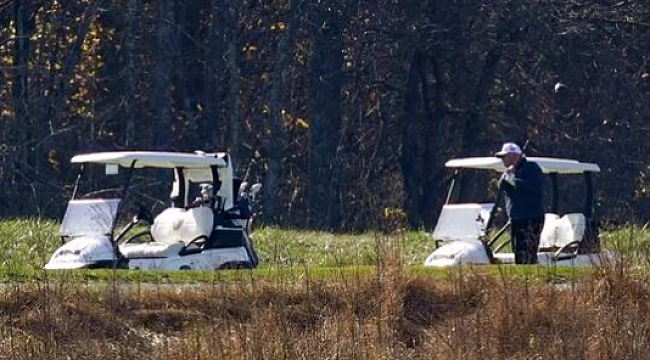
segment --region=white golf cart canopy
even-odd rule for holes
[[[71,159],[71,163],[81,164],[82,168],[86,164],[98,164],[107,166],[107,174],[109,174],[109,166],[115,167],[113,174],[117,173],[117,168],[133,169],[152,168],[172,169],[174,173],[174,178],[171,199],[180,199],[174,202],[176,206],[185,207],[189,205],[189,188],[190,182],[194,183],[219,181],[221,185],[217,195],[221,197],[225,208],[233,207],[234,201],[233,178],[233,165],[228,153],[223,152],[213,153],[207,153],[201,152],[189,153],[147,151],[123,151],[121,152],[104,152],[84,154],[75,156]],[[72,195],[75,199],[76,189]]]
[[[218,154],[192,153],[158,152],[135,151],[131,152],[106,152],[77,155],[71,159],[71,163],[88,163],[113,164],[128,168],[135,160],[135,168],[151,167],[164,168],[203,168],[213,166],[222,167],[226,167],[227,163],[223,158],[222,154]]]
[[[599,165],[592,163],[583,163],[576,160],[544,157],[527,157],[528,161],[537,163],[545,174],[581,174],[587,172],[600,172]],[[450,160],[444,166],[452,168],[487,169],[502,172],[506,169],[502,160],[496,157],[475,157],[471,158],[463,158]]]

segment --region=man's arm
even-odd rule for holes
[[[529,192],[539,192],[543,190],[543,175],[541,170],[537,164],[529,163],[519,174],[515,175],[514,180],[514,187],[518,190]]]
[[[499,180],[498,185],[499,189],[502,189],[509,193],[515,189],[515,187],[516,183],[514,174],[508,172],[504,172]]]

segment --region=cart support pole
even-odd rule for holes
[[[556,173],[551,173],[550,175],[552,186],[552,207],[551,212],[559,215],[559,191],[558,174]]]
[[[84,173],[85,169],[85,163],[82,163],[79,169],[79,170],[76,181],[75,182],[71,199],[73,200],[76,199],[76,196],[78,192]]]
[[[122,199],[120,202],[111,228],[110,237],[113,248],[115,260],[113,264],[114,270],[118,264],[120,259],[120,255],[117,242],[113,239],[113,233],[117,224],[120,215],[124,207],[128,194],[128,190],[130,186],[130,182],[132,177],[133,170],[137,161],[135,159],[129,168],[129,169],[124,187],[122,191]]]
[[[584,208],[585,215],[588,219],[592,218],[593,213],[594,201],[593,182],[592,184],[591,172],[585,172],[584,174],[586,186],[586,191],[585,210]]]
[[[451,200],[455,189],[456,181],[458,177],[460,169],[456,169],[452,177],[451,182],[447,196],[445,203],[445,204],[449,204]]]

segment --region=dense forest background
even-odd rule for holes
[[[490,155],[505,141],[530,142],[529,152],[534,155],[569,157],[598,163],[604,171],[597,177],[599,214],[605,219],[648,221],[650,215],[650,9],[645,1],[607,0],[262,0],[0,0],[0,216],[59,216],[77,171],[68,164],[71,156],[81,152],[115,150],[231,151],[241,172],[265,184],[262,215],[267,223],[323,229],[358,230],[375,226],[386,217],[402,218],[413,226],[431,226],[445,196],[448,177],[443,165],[450,157]],[[462,182],[465,195],[486,191],[474,176]]]

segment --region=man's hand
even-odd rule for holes
[[[509,172],[508,170],[510,169],[506,169],[506,170],[501,177],[501,181],[509,184],[514,187],[515,185],[515,179],[514,172]]]

